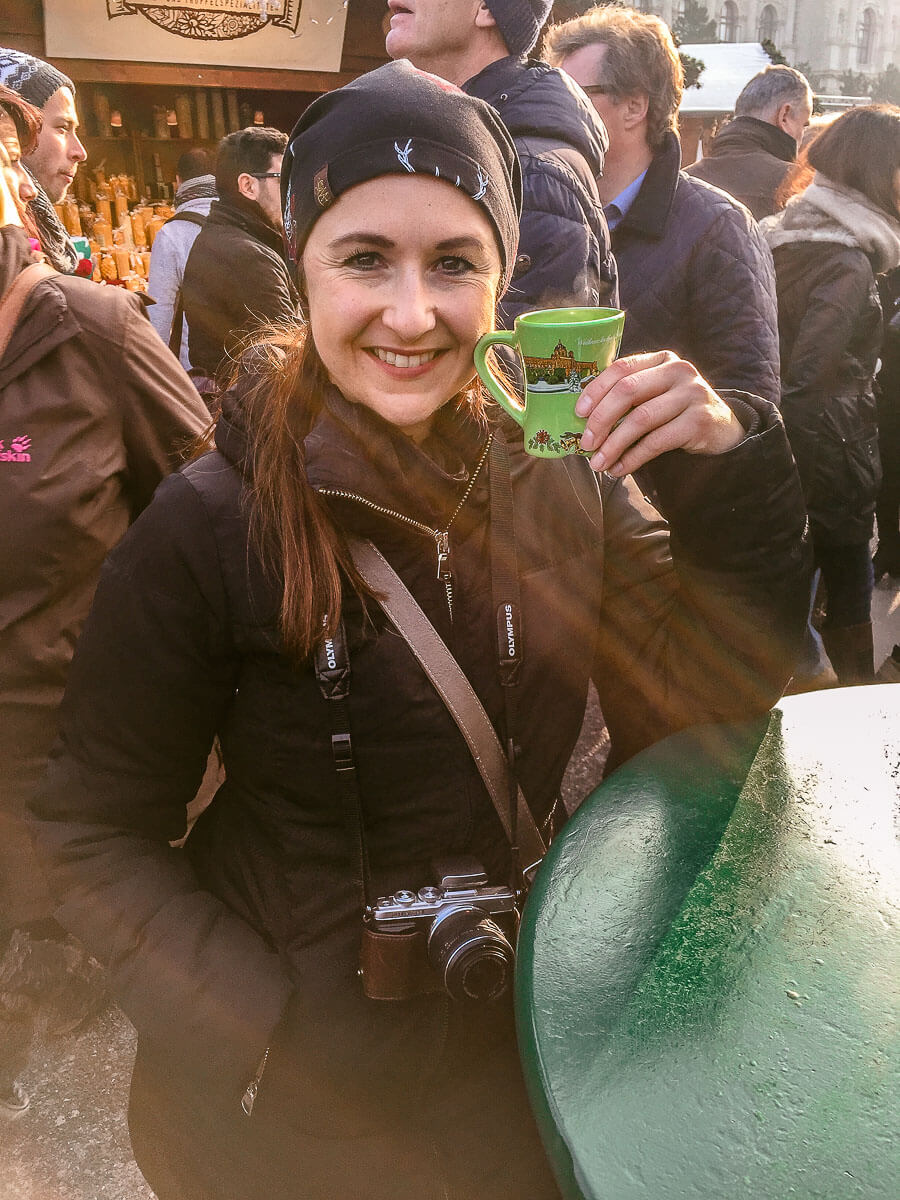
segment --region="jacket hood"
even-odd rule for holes
[[[735,118],[718,133],[709,147],[707,156],[713,158],[720,156],[763,151],[783,161],[791,163],[797,159],[797,143],[790,135],[768,122],[747,116],[741,116]]]
[[[497,110],[513,138],[543,138],[570,146],[584,157],[595,176],[601,174],[609,144],[608,134],[602,121],[579,86],[562,72],[539,60],[522,61],[508,57],[491,64],[463,86],[465,91],[492,104]]]
[[[784,211],[761,222],[762,229],[770,248],[799,243],[829,243],[860,249],[869,257],[875,274],[897,267],[900,263],[900,220],[892,218],[860,192],[837,184],[817,172],[812,183],[804,192],[790,200]]]
[[[21,226],[9,225],[0,228],[0,296],[4,295],[19,274],[36,259],[31,249],[27,235]]]

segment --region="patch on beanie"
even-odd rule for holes
[[[316,204],[323,210],[333,203],[335,198],[330,186],[328,176],[328,166],[326,163],[315,175],[313,181],[313,191]]]

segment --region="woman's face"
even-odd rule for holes
[[[359,185],[344,194],[314,225],[302,257],[311,332],[318,352],[332,381],[349,401],[367,406],[418,442],[428,434],[435,412],[469,383],[474,373],[472,356],[475,344],[492,326],[501,273],[501,259],[491,224],[475,201],[449,184],[426,176],[385,176]]]
[[[0,163],[6,175],[10,188],[23,206],[35,196],[36,192],[32,181],[21,162],[21,150],[16,127],[12,119],[7,113],[0,111]]]

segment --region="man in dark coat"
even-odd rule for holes
[[[772,256],[749,213],[724,193],[689,177],[680,169],[681,147],[675,130],[684,72],[669,30],[658,17],[628,9],[605,6],[551,29],[547,42],[548,59],[572,75],[590,96],[611,135],[605,170],[598,184],[610,230],[626,317],[622,353],[670,349],[690,361],[715,387],[748,391],[778,404],[780,397],[777,316]]]
[[[254,329],[268,322],[290,319],[296,315],[298,295],[284,259],[280,194],[281,161],[287,141],[286,135],[274,129],[253,127],[230,134],[220,142],[216,160],[215,183],[219,199],[212,204],[205,225],[196,238],[185,265],[183,283],[184,315],[189,328],[189,356],[192,366],[213,379],[229,365],[230,355]]]
[[[811,116],[812,94],[806,77],[792,67],[779,65],[769,67],[752,78],[737,98],[734,119],[720,131],[710,145],[707,156],[687,169],[689,174],[724,190],[748,207],[757,220],[774,213],[778,207],[776,194],[796,162],[798,145]]]
[[[518,258],[512,281],[500,309],[500,324],[508,328],[520,313],[542,307],[617,305],[616,271],[595,180],[602,173],[608,140],[605,129],[580,92],[564,74],[537,60],[527,59],[552,8],[552,0],[474,0],[451,8],[434,0],[388,0],[392,19],[385,47],[392,58],[408,58],[418,67],[450,81],[496,108],[514,140],[522,168],[524,197]]]

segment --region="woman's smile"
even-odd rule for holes
[[[312,337],[330,378],[348,400],[368,407],[418,441],[426,436],[435,413],[468,385],[474,374],[472,355],[479,337],[492,328],[502,262],[492,226],[481,208],[468,196],[445,181],[426,176],[391,176],[370,180],[348,191],[316,221],[303,253],[302,264]]]
[[[412,354],[380,347],[373,347],[370,351],[381,364],[388,368],[392,369],[394,378],[418,378],[434,364],[441,351],[437,350],[422,351]]]

